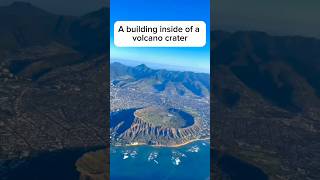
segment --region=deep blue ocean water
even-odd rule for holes
[[[110,152],[110,170],[111,180],[183,180],[207,180],[210,176],[210,147],[208,141],[197,141],[181,147],[174,148],[164,147],[138,146],[122,147],[111,147]]]

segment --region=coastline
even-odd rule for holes
[[[194,139],[188,141],[180,144],[172,145],[149,145],[145,143],[136,143],[132,144],[120,145],[114,145],[112,146],[118,147],[125,146],[123,147],[139,146],[146,146],[157,147],[161,148],[159,147],[175,148],[181,147],[197,141],[201,141],[210,140],[209,136],[208,138]]]

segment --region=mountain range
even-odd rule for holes
[[[110,65],[110,76],[112,83],[117,85],[124,86],[130,83],[137,83],[142,86],[149,86],[158,92],[164,92],[170,88],[169,86],[173,86],[176,94],[183,95],[189,92],[196,96],[204,97],[208,97],[210,92],[210,75],[205,73],[183,72],[174,71],[170,71],[162,69],[151,69],[143,64],[133,67],[124,65],[120,63],[115,62]]]
[[[15,2],[8,6],[0,7],[0,23],[6,25],[1,28],[0,33],[1,40],[0,45],[1,49],[1,53],[27,47],[47,45],[54,42],[70,47],[85,55],[94,55],[107,52],[108,45],[106,43],[109,37],[104,33],[109,29],[108,12],[107,8],[103,8],[95,12],[89,13],[80,17],[66,16],[58,15],[47,12],[26,2]]]

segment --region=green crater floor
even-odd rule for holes
[[[184,114],[187,114],[187,113],[180,110],[174,109],[173,108],[169,109],[162,107],[149,107],[141,109],[140,109],[135,112],[135,115],[139,117],[140,119],[153,125],[154,126],[158,126],[170,128],[184,128],[194,123],[188,122],[192,119],[194,118],[186,118]],[[190,115],[188,114],[189,117]]]

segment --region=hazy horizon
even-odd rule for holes
[[[200,69],[192,67],[180,66],[171,65],[165,64],[148,62],[144,61],[133,60],[115,59],[111,58],[110,61],[110,63],[116,63],[114,62],[120,63],[127,66],[134,67],[143,64],[152,69],[159,70],[177,71],[184,72],[188,72],[201,73],[210,74],[210,71],[207,71],[207,69]]]
[[[109,3],[109,0],[57,0],[1,0],[0,2],[0,6],[7,6],[15,2],[26,2],[30,3],[35,6],[55,14],[62,15],[80,16],[100,9],[103,7],[108,7]]]

